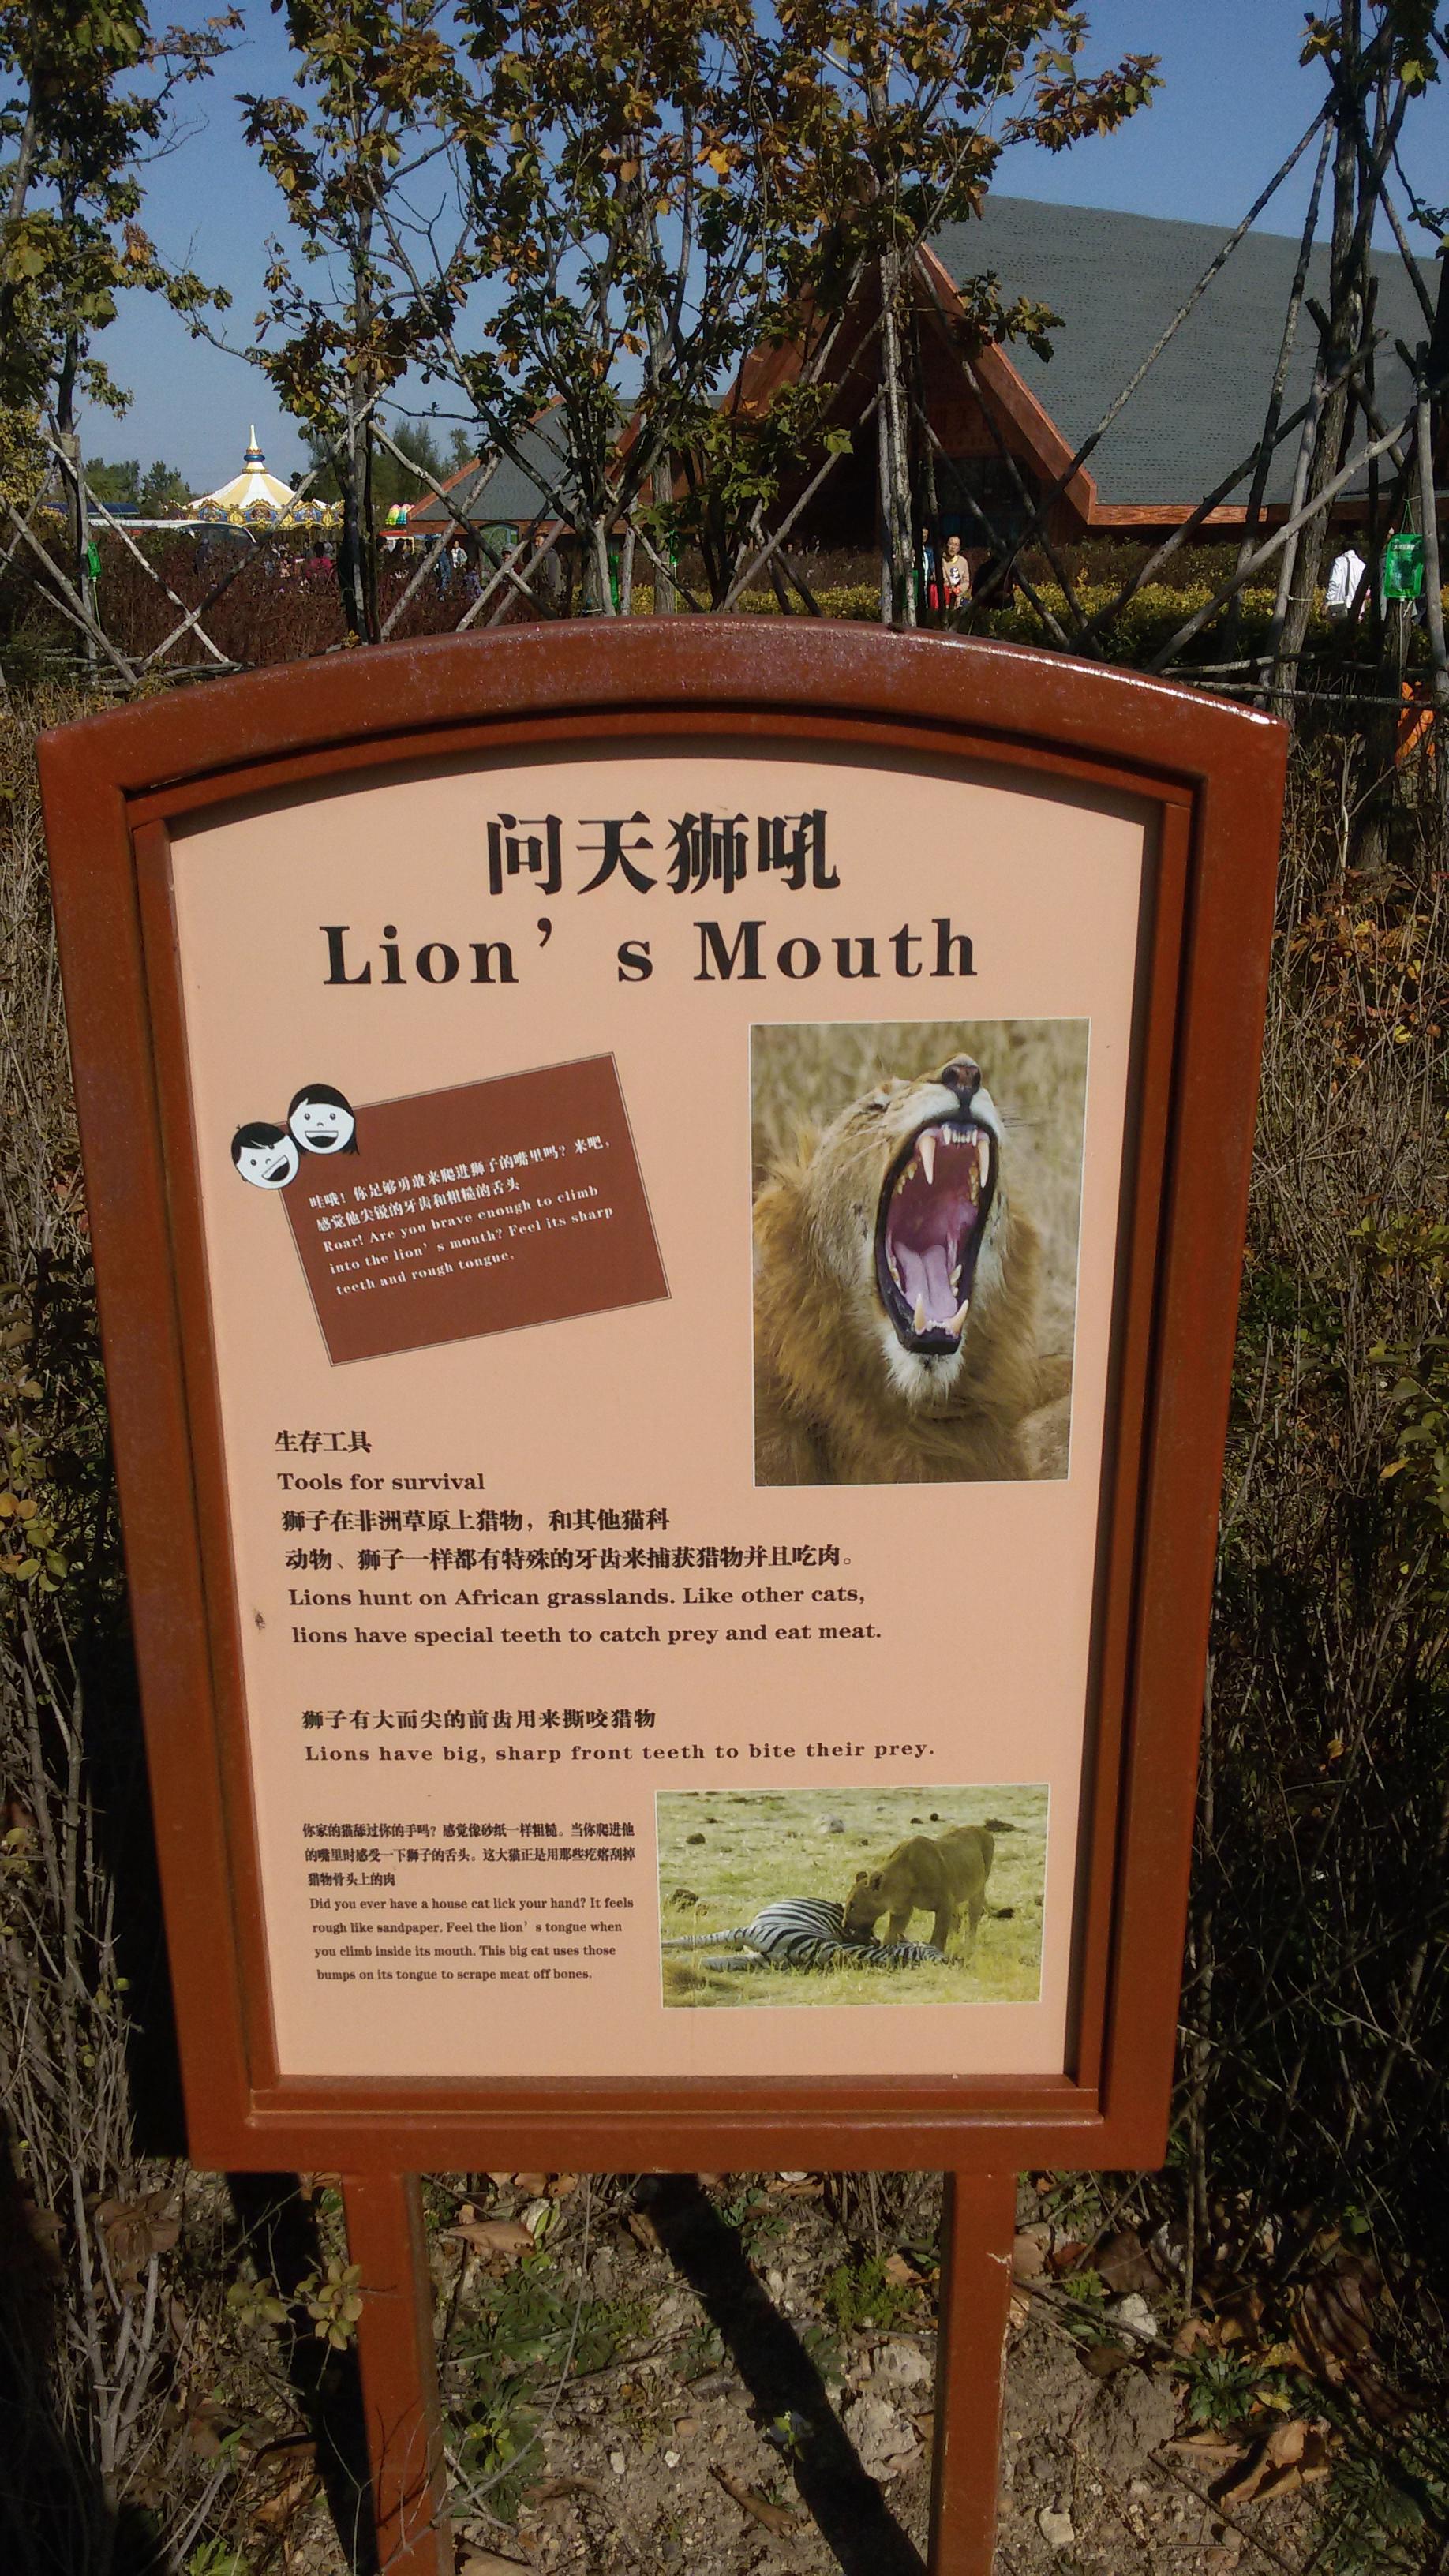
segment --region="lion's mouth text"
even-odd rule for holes
[[[996,1176],[996,1140],[990,1131],[967,1118],[930,1120],[912,1137],[888,1175],[879,1204],[876,1231],[877,1282],[885,1311],[904,1348],[924,1355],[957,1351],[967,1324],[977,1257]]]

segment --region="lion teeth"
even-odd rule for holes
[[[926,1329],[926,1313],[923,1295],[918,1295],[915,1305],[913,1320],[913,1330],[918,1336],[923,1334]]]
[[[947,1328],[953,1335],[959,1337],[968,1318],[970,1298],[963,1300],[959,1309],[950,1322]]]
[[[959,1263],[950,1271],[950,1285],[953,1290],[959,1290],[962,1275],[963,1265]]]
[[[933,1185],[936,1148],[936,1137],[930,1133],[923,1133],[919,1139],[919,1155],[928,1188]]]
[[[977,1140],[977,1155],[981,1188],[986,1186],[990,1170],[990,1140],[985,1131],[978,1131]]]

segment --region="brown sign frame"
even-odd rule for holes
[[[1268,955],[1285,749],[1279,725],[1189,691],[998,644],[745,620],[608,622],[433,641],[284,667],[111,713],[43,737],[41,757],[192,2150],[217,2167],[338,2166],[398,2172],[471,2163],[485,2131],[493,2164],[594,2166],[933,2165],[990,2174],[1027,2165],[1143,2166],[1163,2153],[1187,1890],[1202,1677]],[[446,755],[727,736],[917,752],[1128,791],[1153,808],[1155,898],[1143,976],[1099,1557],[1093,1727],[1071,2074],[1027,2079],[386,2082],[280,2082],[271,2058],[220,1448],[168,878],[169,826],[206,808]]]
[[[1179,688],[996,644],[744,619],[565,625],[406,645],[285,667],[115,712],[43,737],[41,759],[192,2155],[217,2167],[341,2169],[350,2249],[365,2293],[358,2331],[380,2560],[396,2576],[452,2576],[420,2172],[429,2168],[946,2167],[933,2487],[936,2576],[989,2576],[1016,2172],[1025,2164],[1126,2168],[1157,2162],[1166,2142],[1214,1549],[1271,928],[1286,738],[1278,724]],[[209,808],[463,754],[728,738],[898,752],[1123,792],[1147,805],[1152,895],[1139,975],[1098,1561],[1070,2073],[1013,2082],[994,2079],[280,2083],[272,2053],[217,1398],[169,877],[170,827]]]

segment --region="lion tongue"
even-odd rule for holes
[[[897,1246],[895,1255],[905,1299],[912,1308],[922,1309],[923,1321],[916,1330],[946,1329],[953,1324],[960,1301],[950,1281],[945,1243],[934,1243],[919,1251],[904,1244]]]

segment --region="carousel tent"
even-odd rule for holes
[[[240,473],[193,504],[196,517],[252,524],[272,524],[285,519],[308,525],[324,522],[330,516],[325,504],[307,499],[299,501],[289,486],[267,471],[253,423]]]

